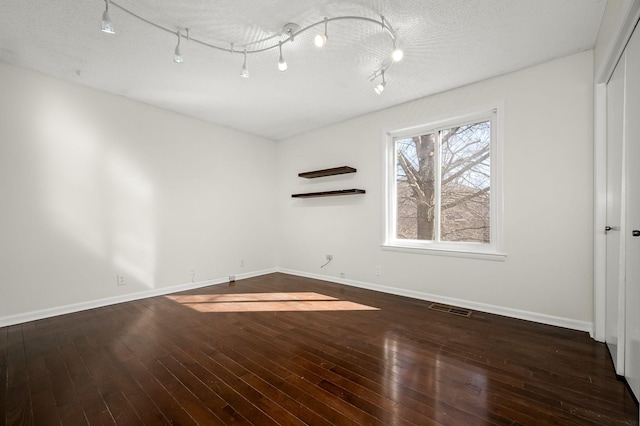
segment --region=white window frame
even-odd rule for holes
[[[503,143],[503,104],[498,104],[476,109],[470,113],[452,115],[444,119],[424,120],[428,123],[387,130],[383,135],[383,236],[382,248],[386,250],[415,253],[504,261],[506,257],[504,250],[504,228]],[[395,140],[399,138],[406,138],[441,131],[455,126],[491,120],[490,165],[490,178],[491,192],[490,207],[491,211],[490,226],[490,243],[451,242],[400,239],[396,237],[397,211],[396,153]],[[438,183],[441,176],[436,172],[436,179]],[[439,192],[439,182],[435,191]],[[439,235],[438,229],[435,235]]]

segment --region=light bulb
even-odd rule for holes
[[[106,10],[103,14],[101,28],[102,32],[110,34],[114,34],[115,32],[114,28],[108,13]]]
[[[278,69],[281,71],[286,71],[288,68],[287,64],[283,57],[282,52],[282,42],[280,42],[279,45],[279,49],[280,55],[278,65]]]
[[[247,55],[245,50],[244,56],[244,60],[241,71],[240,75],[245,78],[249,78],[249,71],[247,65],[247,61],[246,57]]]
[[[278,69],[281,71],[285,71],[288,69],[288,65],[287,64],[283,59],[282,57],[281,57],[278,64]]]
[[[403,59],[403,52],[401,49],[397,48],[393,51],[392,55],[392,59],[397,62]]]
[[[317,34],[315,37],[314,41],[316,46],[318,47],[322,47],[326,44],[327,40],[327,36],[323,34]]]
[[[181,54],[180,47],[178,46],[176,46],[174,53],[174,62],[177,63],[183,63],[183,58]]]

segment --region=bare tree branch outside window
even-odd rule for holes
[[[397,227],[396,231],[398,239],[434,240],[436,236],[436,210],[439,206],[439,229],[440,241],[451,241],[490,243],[490,163],[491,125],[490,120],[467,125],[454,127],[423,135],[395,140],[396,153],[397,217]],[[438,201],[436,197],[438,191],[440,195]],[[436,177],[439,162],[438,180]]]

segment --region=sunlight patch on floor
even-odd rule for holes
[[[378,308],[343,300],[313,292],[302,292],[288,293],[260,293],[226,294],[180,295],[172,295],[164,297],[200,312],[281,312],[288,311],[292,312],[315,311],[359,311],[380,310]]]

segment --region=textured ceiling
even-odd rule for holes
[[[281,0],[194,0],[183,3],[169,0],[113,0],[118,4],[156,23],[172,29],[189,28],[192,37],[228,48],[271,36],[280,41],[282,28],[288,21],[303,26],[322,20],[326,16],[356,15],[378,19],[383,14],[396,31],[405,58],[388,69],[386,91],[376,96],[369,76],[386,62],[393,46],[379,26],[365,22],[339,21],[329,23],[329,44],[320,50],[313,45],[314,30],[302,34],[282,48],[289,67],[287,72],[277,71],[278,49],[248,56],[250,80],[239,77],[243,55],[217,51],[183,39],[181,45],[184,64],[175,64],[172,59],[177,37],[133,18],[112,4],[110,14],[117,34],[109,35],[99,30],[104,0],[2,0],[0,19],[0,61],[40,71],[53,76],[275,140],[279,140],[374,111],[592,48],[605,7],[606,0]]]

